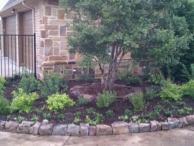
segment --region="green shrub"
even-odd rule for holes
[[[131,74],[129,75],[128,76],[126,80],[127,84],[128,85],[137,86],[141,84],[142,82],[141,77],[140,79],[137,75]]]
[[[58,112],[56,111],[61,110],[67,107],[70,107],[74,105],[76,103],[72,100],[71,100],[67,94],[63,94],[55,93],[57,94],[50,95],[46,101],[48,105],[48,106],[47,108],[51,111]]]
[[[106,110],[106,116],[111,117],[115,116],[114,115],[114,112],[112,110],[108,110],[107,112]]]
[[[144,97],[149,100],[152,100],[155,96],[156,93],[155,93],[154,89],[150,88],[146,88],[146,93],[145,91]]]
[[[134,107],[136,111],[140,111],[144,108],[144,104],[143,93],[142,92],[140,93],[133,95],[135,96],[129,97],[129,101],[131,102]]]
[[[0,97],[0,114],[5,114],[9,112],[9,110],[10,102],[5,98],[1,96]]]
[[[194,100],[194,80],[191,80],[185,84],[184,83],[181,87],[183,95],[186,95],[192,97]]]
[[[90,108],[86,109],[86,114],[94,114],[92,115],[96,114],[95,110],[93,108]]]
[[[38,88],[40,85],[39,86],[40,82],[39,81],[35,79],[34,75],[31,75],[27,76],[23,76],[18,85],[18,87],[23,89],[25,91],[23,92],[29,93],[38,91]]]
[[[163,84],[165,80],[164,77],[161,72],[157,73],[152,73],[154,74],[150,73],[149,73],[147,81],[149,83],[157,85],[162,85]]]
[[[94,118],[95,119],[91,119],[87,114],[86,117],[85,122],[91,124],[92,125],[96,125],[100,123],[100,122],[104,120],[104,118],[102,114],[97,113]]]
[[[4,78],[0,77],[0,96],[3,96],[4,91],[5,87],[6,81]]]
[[[55,94],[57,92],[63,92],[67,90],[67,86],[65,81],[58,73],[54,73],[55,72],[51,73],[48,73],[50,74],[44,73],[44,79],[42,83],[42,84],[39,85],[40,95],[41,97],[46,98],[50,95]]]
[[[105,107],[109,107],[116,99],[116,92],[109,91],[103,90],[103,93],[102,94],[98,93],[96,105],[100,108]]]
[[[90,101],[90,100],[82,97],[78,97],[78,104],[79,106],[83,106],[87,105]]]
[[[171,81],[167,81],[164,83],[164,87],[163,85],[161,92],[159,94],[162,99],[167,100],[174,100],[176,101],[181,99],[182,95],[181,89],[180,86],[177,85],[170,82]]]
[[[14,97],[12,102],[10,106],[10,111],[12,112],[16,111],[29,113],[33,105],[34,101],[38,99],[39,98],[38,94],[34,93],[32,93],[26,94],[21,87],[20,89],[19,87],[18,92],[14,91],[12,92],[13,96]]]

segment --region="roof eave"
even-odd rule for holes
[[[1,10],[0,11],[0,16],[2,13],[3,12],[9,9],[22,2],[26,0],[19,0],[9,5]]]

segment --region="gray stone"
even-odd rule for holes
[[[129,125],[129,132],[132,133],[138,133],[139,131],[139,127],[138,123],[132,122],[130,122]]]
[[[52,135],[65,135],[65,134],[67,130],[68,125],[66,124],[59,124],[61,125],[57,125],[53,127],[53,130]]]
[[[139,127],[140,132],[149,132],[150,130],[150,124],[148,123],[141,123],[140,122]]]
[[[16,133],[17,132],[17,128],[19,125],[19,123],[12,121],[8,121],[10,122],[6,122],[5,125],[5,131],[8,132],[15,132]]]
[[[0,121],[0,131],[4,131],[5,127],[5,123],[7,122],[4,121]]]
[[[112,123],[112,125],[111,125],[113,129],[113,135],[126,134],[130,133],[129,132],[129,124],[125,122],[119,121],[117,122]]]
[[[189,125],[190,125],[194,124],[194,115],[188,115],[190,116],[186,116],[187,121]]]
[[[104,125],[98,124],[100,125],[96,125],[96,130],[97,128],[96,134],[97,136],[104,135],[112,135],[113,133],[112,127],[108,125]]]
[[[40,122],[36,122],[33,126],[29,128],[29,134],[37,135],[39,131],[39,129],[41,125],[41,123]]]
[[[177,118],[173,118],[169,117],[168,119],[169,129],[172,129],[177,128],[180,122]]]
[[[80,124],[80,135],[83,136],[88,136],[89,132],[89,124],[81,123]]]
[[[53,124],[46,124],[44,125],[42,124],[39,129],[39,134],[42,135],[51,135],[52,134]]]
[[[67,130],[65,134],[67,136],[78,136],[79,134],[79,126],[74,124],[68,124],[68,126]]]
[[[89,136],[95,136],[96,134],[96,126],[89,126]]]
[[[17,128],[17,132],[20,133],[28,134],[29,132],[29,128],[34,125],[35,122],[26,121],[22,121],[22,122]]]
[[[42,125],[46,125],[50,123],[49,122],[47,119],[45,119],[42,121]]]
[[[150,131],[152,132],[157,131],[158,127],[157,124],[158,126],[158,122],[154,120],[155,121],[150,121]]]
[[[168,122],[161,122],[162,128],[162,130],[169,130],[169,126]]]
[[[186,117],[181,117],[183,118],[179,118],[179,119],[180,122],[178,126],[179,128],[187,126],[188,124]]]

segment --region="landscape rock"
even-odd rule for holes
[[[169,126],[168,122],[161,122],[162,128],[162,130],[169,130]]]
[[[157,131],[161,131],[162,129],[162,125],[159,121],[157,124]]]
[[[158,127],[157,124],[158,126],[158,122],[154,120],[155,121],[150,121],[150,131],[152,132],[157,131]]]
[[[88,136],[89,130],[89,124],[81,123],[80,124],[80,135],[83,136]]]
[[[96,98],[96,96],[94,95],[87,94],[83,94],[82,97],[83,98],[87,99],[91,101],[95,100]]]
[[[139,131],[139,127],[138,123],[134,122],[130,122],[129,125],[129,132],[132,133],[138,133]]]
[[[177,118],[173,118],[169,117],[168,119],[169,129],[173,129],[178,127],[180,122]]]
[[[49,122],[47,119],[45,119],[42,121],[42,125],[46,125],[50,123]]]
[[[87,135],[92,136],[96,136],[96,126],[89,126],[89,134]]]
[[[5,131],[7,132],[11,132],[16,133],[17,132],[17,128],[19,125],[19,123],[12,121],[8,121],[10,122],[6,122],[5,125]]]
[[[96,130],[97,128],[96,133],[96,135],[100,136],[101,135],[112,135],[113,131],[111,126],[107,125],[99,124],[100,125],[96,125]]]
[[[65,135],[65,134],[67,130],[68,125],[66,124],[59,124],[61,125],[57,125],[53,127],[53,130],[52,135]]]
[[[68,124],[68,126],[67,130],[65,134],[67,136],[78,136],[79,134],[79,126],[74,124]]]
[[[188,115],[190,116],[186,116],[187,121],[189,125],[190,125],[194,124],[194,115]]]
[[[39,131],[39,129],[41,125],[41,123],[40,122],[36,122],[33,126],[29,128],[29,134],[37,135]]]
[[[20,133],[28,134],[29,132],[29,128],[34,125],[35,122],[27,121],[22,121],[21,125],[20,123],[19,126],[17,128],[17,132]]]
[[[180,121],[178,128],[179,126],[179,128],[187,126],[188,124],[186,117],[181,117],[183,118],[179,118],[179,122]]]
[[[45,125],[42,124],[39,129],[39,134],[42,135],[51,135],[52,134],[53,124],[43,124]]]
[[[113,135],[126,134],[130,133],[129,132],[129,124],[126,122],[119,121],[117,122],[112,123],[112,125],[111,125],[113,129]]]
[[[5,121],[0,121],[0,131],[4,131],[5,127]]]
[[[139,131],[142,132],[149,132],[150,130],[150,124],[148,123],[140,123],[139,126]]]

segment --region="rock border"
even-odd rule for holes
[[[55,135],[76,136],[96,136],[111,135],[128,134],[135,133],[150,132],[154,132],[164,130],[168,130],[177,128],[181,128],[189,125],[193,125],[194,123],[194,115],[188,115],[190,116],[183,117],[178,119],[169,117],[166,122],[151,121],[148,123],[141,123],[131,122],[129,123],[121,121],[113,122],[111,125],[99,124],[95,126],[90,126],[89,124],[81,123],[80,125],[70,124],[63,124],[55,125],[55,126],[47,120],[43,120],[42,123],[38,122],[27,121],[23,121],[20,123],[13,121],[1,121],[0,119],[0,131],[6,132],[19,133],[25,134],[40,135]]]

